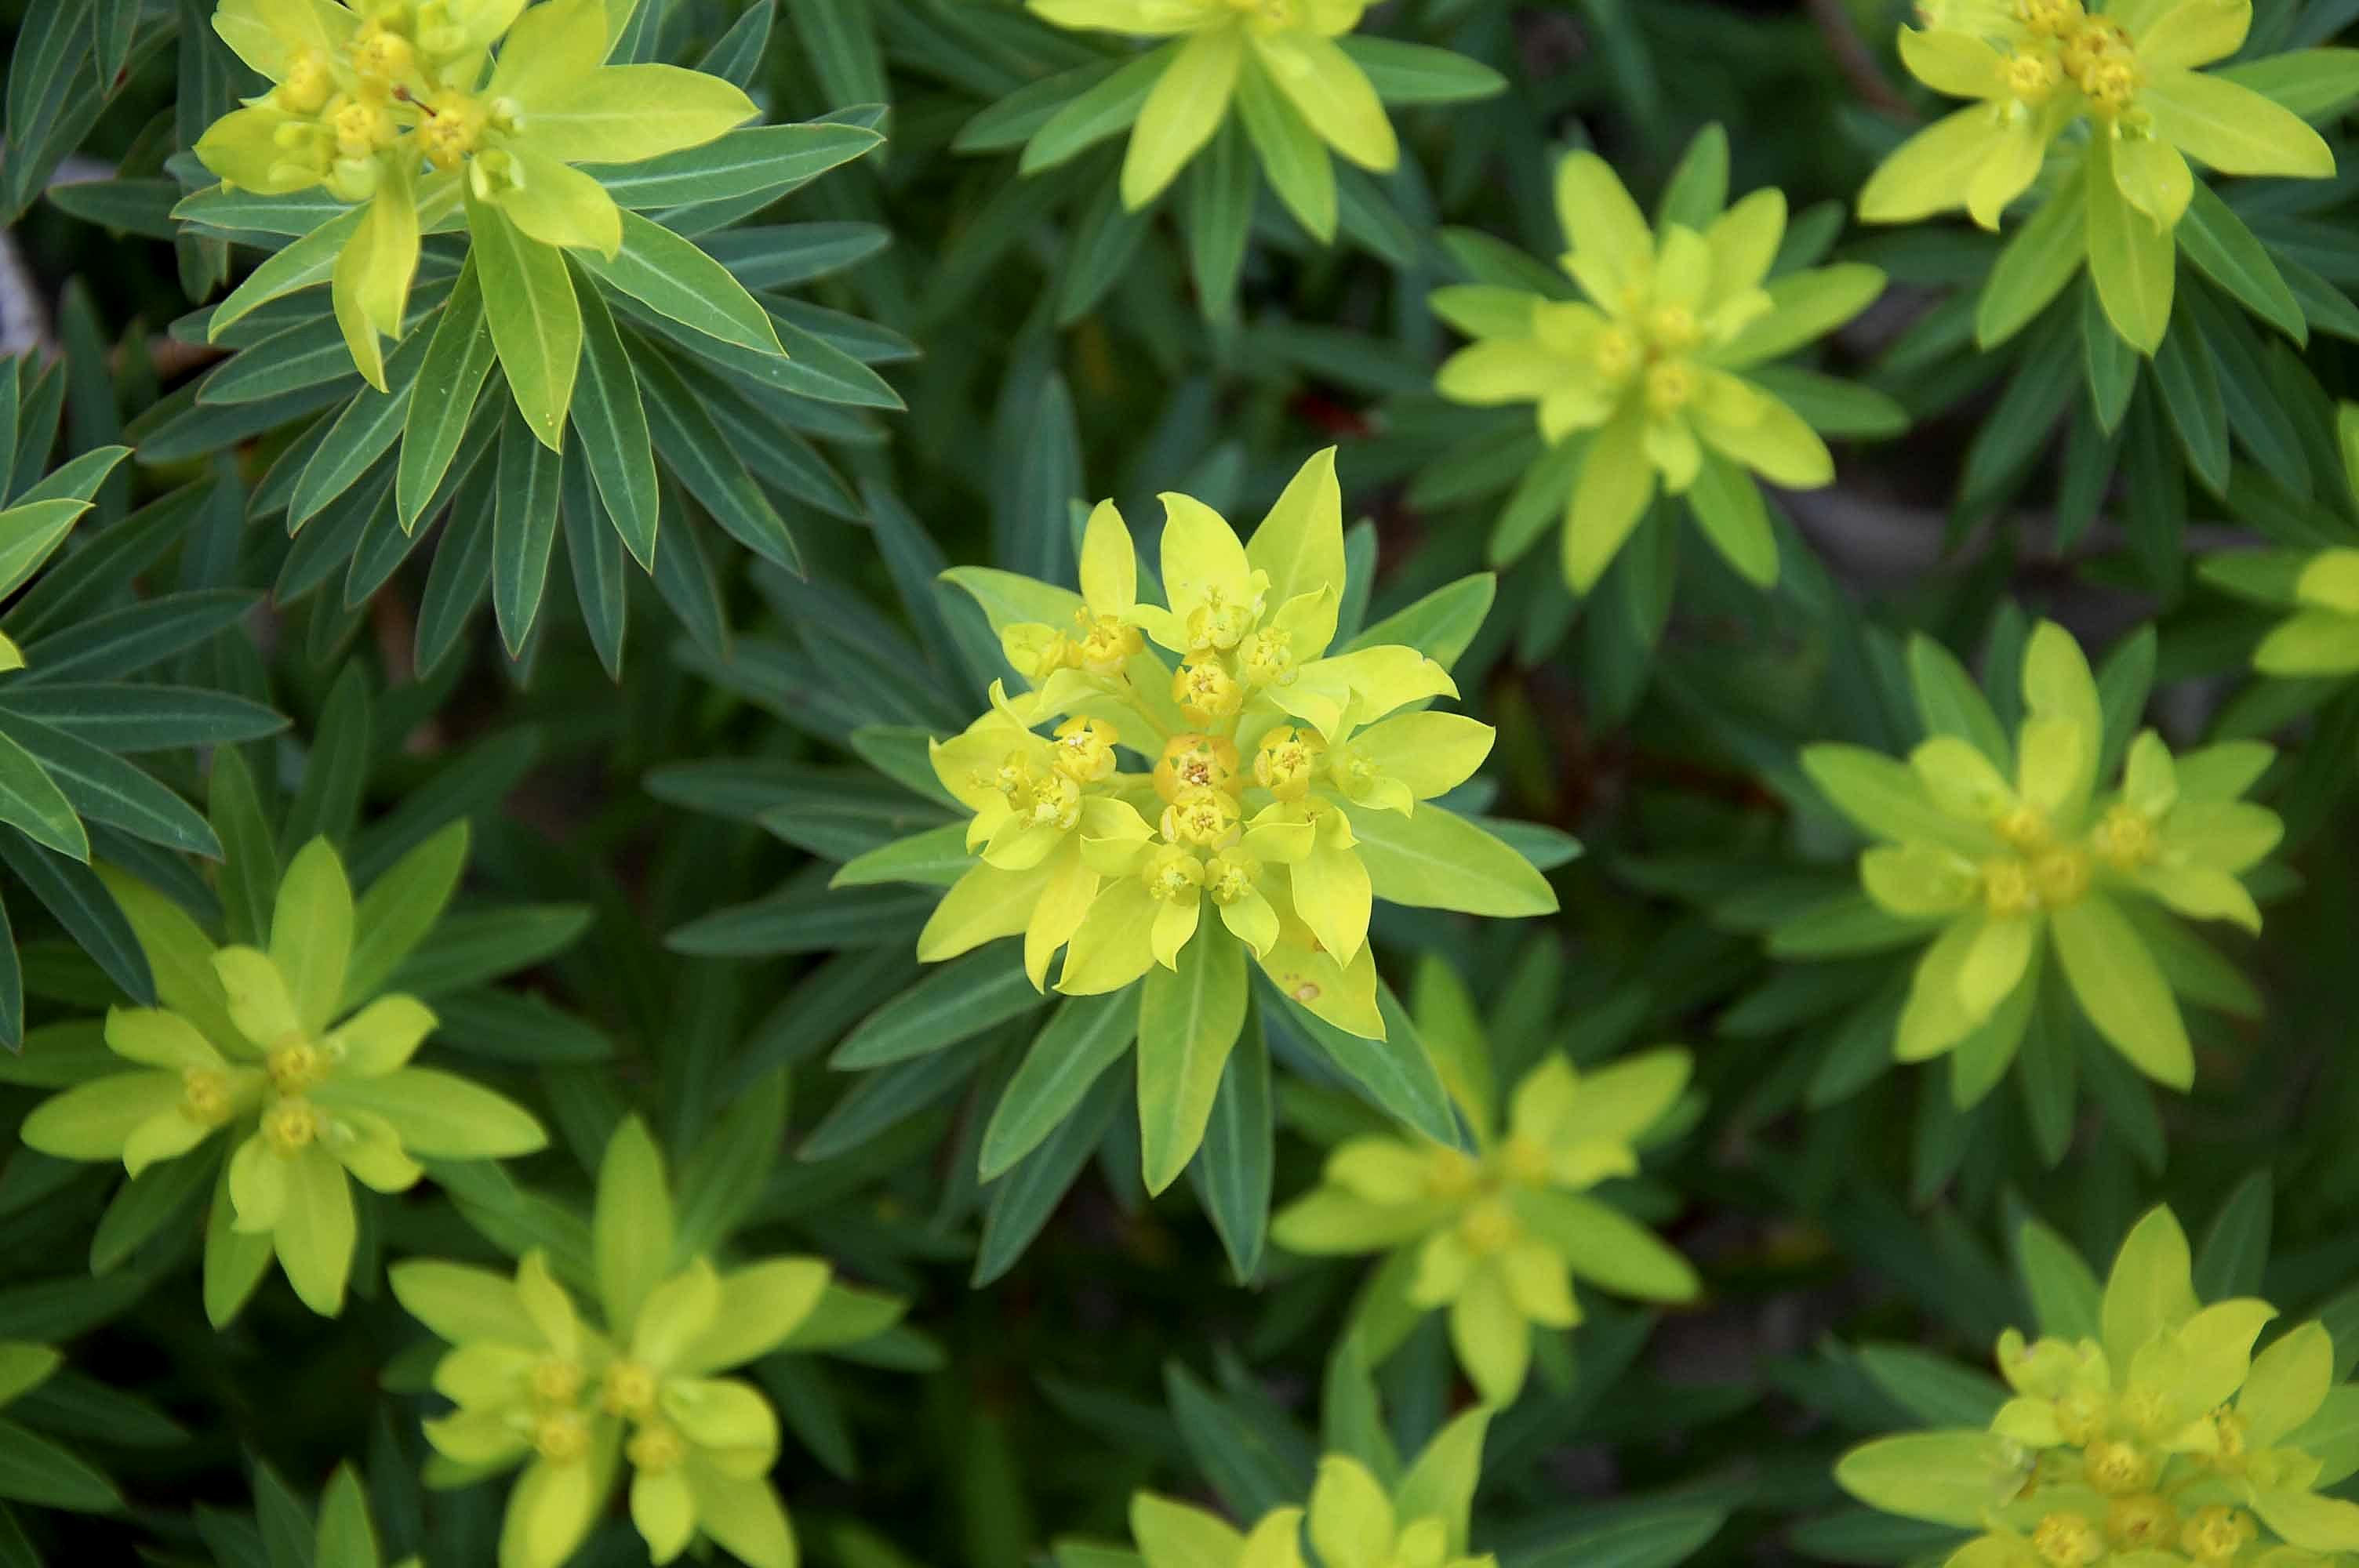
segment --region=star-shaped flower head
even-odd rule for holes
[[[709,142],[756,114],[751,99],[723,78],[663,64],[605,64],[613,39],[605,0],[375,0],[355,10],[335,0],[220,0],[215,30],[273,89],[211,125],[194,149],[205,166],[231,185],[271,194],[318,187],[364,210],[331,222],[341,237],[331,278],[334,309],[360,373],[380,391],[386,390],[381,338],[401,338],[423,232],[463,203],[495,346],[527,423],[553,449],[560,437],[582,338],[562,249],[617,254],[624,223],[617,205],[594,178],[572,166],[631,163]]]
[[[1558,167],[1557,210],[1571,248],[1560,263],[1586,299],[1553,299],[1495,285],[1448,287],[1432,297],[1436,312],[1476,340],[1440,367],[1436,390],[1451,401],[1484,406],[1533,403],[1541,436],[1552,446],[1579,441],[1566,476],[1562,569],[1576,592],[1590,590],[1643,518],[1658,490],[1685,498],[1714,545],[1741,574],[1764,587],[1777,579],[1777,546],[1754,476],[1789,489],[1817,488],[1832,480],[1832,460],[1821,438],[1794,409],[1743,373],[1842,325],[1881,292],[1883,275],[1869,266],[1844,265],[1768,277],[1786,230],[1786,200],[1775,189],[1755,192],[1698,227],[1669,220],[1651,227],[1610,166],[1593,153],[1571,153]]]
[[[2098,791],[2106,735],[2098,690],[2079,645],[2060,626],[2042,622],[2028,639],[2023,665],[2024,720],[2011,747],[1983,705],[1977,721],[1923,741],[1904,764],[1854,745],[1808,747],[1801,764],[1822,793],[1876,843],[1859,858],[1866,894],[1892,916],[1920,923],[1935,937],[1918,963],[1894,1044],[1903,1062],[1957,1052],[1953,1090],[1969,1106],[2003,1076],[2027,1026],[2046,957],[2052,952],[2077,1002],[2099,1033],[2151,1078],[2181,1088],[2191,1081],[2194,1061],[2169,980],[2142,927],[2169,915],[2229,919],[2257,931],[2261,916],[2237,876],[2264,859],[2281,835],[2276,815],[2237,798],[2269,763],[2271,751],[2255,743],[2221,744],[2176,759],[2151,731],[2134,739],[2117,787]]]
[[[1479,1408],[1461,1415],[1440,1429],[1389,1489],[1363,1459],[1344,1453],[1323,1455],[1305,1505],[1275,1508],[1244,1533],[1206,1509],[1145,1492],[1135,1494],[1130,1512],[1132,1533],[1147,1568],[1308,1568],[1301,1544],[1306,1535],[1321,1568],[1495,1568],[1493,1555],[1468,1552],[1472,1505],[1489,1413]]]
[[[1420,973],[1416,1002],[1422,1033],[1451,1043],[1451,1088],[1475,1135],[1471,1153],[1429,1141],[1386,1135],[1353,1137],[1328,1157],[1321,1184],[1277,1213],[1271,1232],[1282,1247],[1311,1256],[1391,1252],[1413,1258],[1399,1304],[1412,1311],[1447,1308],[1457,1357],[1485,1402],[1502,1407],[1520,1393],[1528,1369],[1534,1327],[1567,1329],[1581,1320],[1571,1283],[1574,1275],[1615,1293],[1653,1301],[1689,1301],[1699,1289],[1695,1273],[1679,1254],[1590,1190],[1638,1170],[1638,1146],[1666,1120],[1686,1088],[1691,1062],[1684,1050],[1658,1049],[1585,1072],[1553,1054],[1528,1073],[1509,1096],[1503,1131],[1489,1090],[1488,1048],[1462,987],[1430,965]]]
[[[2319,1322],[2305,1323],[2254,1348],[2277,1313],[2267,1302],[2245,1297],[2202,1305],[2194,1291],[2187,1239],[2169,1208],[2155,1208],[2130,1231],[2099,1299],[2085,1283],[2038,1297],[2071,1318],[2035,1341],[2010,1328],[1998,1341],[1997,1364],[2014,1393],[1984,1428],[1959,1427],[1886,1438],[1854,1448],[1837,1465],[1836,1478],[1854,1498],[1886,1511],[1980,1531],[1950,1555],[1950,1568],[2085,1568],[2103,1560],[2168,1568],[2316,1563],[2359,1548],[2359,1505],[2320,1494],[2359,1468],[2359,1454],[2333,1439],[2353,1411],[2354,1390],[2336,1386],[2332,1339]]]
[[[1859,216],[1871,222],[1909,222],[1963,207],[1982,227],[1996,230],[2005,208],[2029,190],[2053,158],[2066,168],[2030,227],[2042,230],[2038,297],[2007,299],[2003,313],[2011,331],[2062,287],[2085,255],[2106,315],[2125,341],[2151,354],[2168,325],[2175,267],[2174,231],[2193,196],[2191,159],[2220,174],[2326,178],[2335,171],[2332,152],[2314,128],[2262,92],[2205,70],[2242,49],[2252,20],[2251,0],[2017,0],[2012,5],[1946,5],[1926,10],[1924,28],[1901,28],[1898,52],[1912,75],[1943,94],[1974,101],[1910,137],[1873,175],[1859,196]],[[1999,336],[1987,315],[1982,328],[1985,345]]]
[[[379,1193],[402,1193],[423,1176],[417,1158],[470,1160],[517,1156],[544,1147],[547,1136],[534,1117],[507,1098],[448,1072],[408,1065],[437,1019],[408,994],[372,995],[383,978],[381,951],[358,973],[356,944],[377,945],[378,932],[358,928],[351,886],[332,845],[318,838],[294,857],[277,891],[266,950],[237,944],[215,948],[179,907],[123,880],[114,884],[147,953],[163,1007],[112,1009],[103,1030],[107,1046],[142,1070],[96,1077],[43,1102],[24,1122],[27,1145],[64,1159],[121,1159],[133,1177],[158,1162],[181,1158],[226,1130],[233,1144],[223,1186],[229,1223],[207,1234],[207,1306],[218,1323],[235,1311],[258,1270],[274,1249],[291,1286],[315,1313],[340,1312],[358,1233],[349,1177]],[[464,848],[462,824],[425,852]],[[424,929],[394,937],[414,943]]]
[[[1295,475],[1248,543],[1202,502],[1166,493],[1159,595],[1146,592],[1130,531],[1111,502],[1094,508],[1083,533],[1079,594],[1005,572],[961,568],[948,575],[980,601],[1028,692],[995,691],[993,712],[931,751],[942,786],[973,814],[965,841],[979,859],[951,888],[919,937],[919,955],[931,962],[1020,932],[1036,986],[1062,945],[1060,991],[1093,996],[1145,982],[1139,1040],[1149,1188],[1168,1184],[1197,1146],[1247,1002],[1247,954],[1283,992],[1334,1026],[1368,1038],[1384,1033],[1366,934],[1375,900],[1487,914],[1538,914],[1555,907],[1545,879],[1506,842],[1434,802],[1466,780],[1488,753],[1492,730],[1463,717],[1421,710],[1456,689],[1442,664],[1416,647],[1364,639],[1334,647],[1345,582],[1341,494],[1332,450],[1316,455]]]
[[[723,1272],[703,1256],[682,1257],[660,1153],[636,1118],[618,1127],[602,1162],[591,1226],[595,1317],[585,1315],[539,1250],[526,1254],[511,1277],[472,1266],[420,1260],[394,1266],[391,1283],[404,1307],[452,1346],[435,1368],[434,1388],[459,1408],[426,1424],[444,1484],[462,1484],[524,1465],[508,1502],[499,1552],[499,1568],[553,1568],[573,1557],[627,1465],[630,1515],[656,1564],[671,1563],[701,1536],[753,1568],[794,1568],[798,1556],[788,1517],[766,1477],[778,1454],[778,1422],[767,1399],[748,1380],[722,1375],[787,1346],[811,1350],[868,1336],[888,1324],[897,1310],[846,1334],[829,1266],[815,1258],[772,1258]]]
[[[1121,200],[1134,211],[1152,202],[1212,139],[1236,103],[1267,166],[1274,147],[1305,142],[1319,168],[1310,184],[1325,190],[1323,224],[1306,214],[1305,223],[1330,238],[1334,223],[1332,176],[1326,168],[1326,147],[1372,172],[1387,172],[1397,165],[1399,148],[1392,127],[1370,79],[1334,40],[1359,25],[1366,0],[1028,0],[1031,11],[1061,27],[1175,40],[1158,49],[1139,69],[1154,81],[1138,107],[1121,175]]]

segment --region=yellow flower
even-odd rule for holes
[[[1389,171],[1397,163],[1397,139],[1367,75],[1333,40],[1358,26],[1366,0],[1028,0],[1032,12],[1062,27],[1182,40],[1160,51],[1161,68],[1138,113],[1121,174],[1121,199],[1133,211],[1154,200],[1218,131],[1234,99],[1244,98],[1249,125],[1256,115],[1285,115],[1353,163],[1377,172]]]
[[[940,782],[971,814],[964,842],[979,859],[953,882],[919,937],[919,957],[934,962],[1020,932],[1032,983],[1045,987],[1050,957],[1066,948],[1058,989],[1093,996],[1146,982],[1138,1031],[1149,1188],[1173,1180],[1201,1140],[1223,1064],[1245,1018],[1249,954],[1279,990],[1334,1027],[1369,1038],[1385,1032],[1367,930],[1375,901],[1512,916],[1553,910],[1554,895],[1533,865],[1498,838],[1431,801],[1464,782],[1487,755],[1493,731],[1462,716],[1404,709],[1456,691],[1440,663],[1399,643],[1333,648],[1344,581],[1341,492],[1330,450],[1304,464],[1247,544],[1209,506],[1168,493],[1159,566],[1165,602],[1141,599],[1134,542],[1111,502],[1094,508],[1083,532],[1078,594],[1006,573],[962,568],[949,577],[974,593],[1030,691],[993,690],[994,710],[930,752]]]
[[[145,1070],[98,1077],[51,1098],[27,1116],[21,1133],[27,1145],[65,1159],[120,1159],[133,1177],[154,1163],[184,1156],[225,1130],[236,1138],[224,1177],[231,1235],[207,1234],[208,1294],[241,1236],[266,1238],[300,1300],[321,1315],[340,1313],[358,1234],[348,1177],[378,1193],[406,1192],[424,1175],[413,1154],[457,1161],[530,1153],[547,1142],[538,1120],[507,1098],[449,1073],[408,1065],[438,1021],[419,1000],[400,993],[377,996],[356,1007],[344,984],[355,946],[354,903],[342,864],[326,838],[317,838],[294,857],[277,891],[267,952],[239,945],[212,949],[181,915],[173,925],[187,935],[170,957],[181,962],[165,1009],[112,1009],[104,1025],[107,1046]],[[144,944],[156,952],[156,921],[135,911]]]
[[[322,186],[340,200],[366,206],[339,248],[331,278],[332,305],[357,368],[373,387],[386,391],[380,338],[400,338],[423,232],[463,201],[477,242],[593,249],[612,258],[621,243],[621,211],[597,180],[571,165],[628,163],[708,142],[756,113],[749,97],[724,79],[659,64],[609,65],[605,0],[375,0],[359,13],[337,0],[219,0],[214,29],[272,88],[210,125],[193,150],[225,183],[269,194]],[[555,447],[572,383],[570,366],[558,385],[527,381],[528,364],[568,338],[559,323],[525,321],[533,354],[495,300],[491,322],[521,405],[544,442]]]
[[[1814,488],[1831,481],[1833,463],[1822,440],[1789,406],[1739,373],[1844,322],[1873,300],[1884,280],[1874,268],[1843,265],[1765,282],[1785,231],[1786,200],[1775,189],[1753,193],[1699,230],[1673,222],[1653,231],[1609,165],[1586,152],[1569,155],[1559,167],[1556,205],[1571,248],[1561,261],[1587,302],[1556,301],[1493,287],[1446,287],[1433,297],[1437,311],[1478,340],[1442,365],[1436,387],[1445,398],[1474,405],[1532,403],[1545,440],[1585,439],[1564,513],[1563,563],[1568,583],[1586,593],[1644,516],[1658,487],[1686,498],[1714,543],[1742,574],[1765,587],[1777,578],[1777,547],[1753,474],[1788,489]]]
[[[1277,1213],[1271,1234],[1283,1247],[1306,1254],[1350,1254],[1397,1249],[1415,1257],[1405,1303],[1414,1309],[1449,1308],[1451,1337],[1460,1363],[1486,1401],[1504,1406],[1521,1390],[1528,1367],[1532,1326],[1568,1328],[1580,1320],[1571,1279],[1577,1274],[1615,1292],[1652,1300],[1691,1299],[1698,1283],[1685,1260],[1617,1209],[1584,1194],[1600,1182],[1637,1172],[1636,1142],[1669,1113],[1686,1086],[1691,1064],[1685,1051],[1658,1049],[1583,1075],[1559,1054],[1545,1059],[1513,1091],[1505,1136],[1490,1137],[1488,1107],[1469,1110],[1478,1137],[1476,1153],[1385,1135],[1352,1139],[1332,1152],[1320,1186]]]
[[[585,1318],[541,1251],[527,1252],[510,1278],[487,1270],[442,1261],[406,1260],[390,1272],[401,1305],[451,1345],[434,1369],[434,1389],[459,1408],[425,1424],[429,1444],[467,1479],[520,1465],[498,1548],[500,1568],[557,1568],[577,1551],[627,1464],[631,1517],[656,1563],[672,1562],[701,1534],[753,1568],[792,1568],[799,1559],[789,1519],[767,1476],[777,1459],[780,1430],[771,1403],[750,1381],[718,1375],[788,1346],[815,1347],[832,1288],[828,1265],[811,1258],[768,1258],[722,1274],[706,1258],[674,1259],[675,1217],[661,1156],[636,1118],[618,1127],[603,1159],[591,1228],[601,1327]]]
[[[2168,326],[2175,262],[2173,232],[2193,194],[2190,158],[2221,174],[2327,178],[2335,170],[2326,142],[2299,116],[2256,90],[2201,70],[2237,52],[2251,27],[2251,0],[2117,0],[2092,8],[2076,0],[2018,0],[2006,12],[1987,5],[1947,5],[1928,14],[1925,29],[1901,29],[1898,51],[1910,72],[1940,93],[1976,101],[1913,135],[1878,168],[1859,196],[1860,218],[1872,222],[1909,222],[1963,206],[1980,226],[1996,230],[2003,209],[2031,188],[2056,147],[2077,164],[2046,200],[2062,232],[2046,239],[2046,259],[2021,279],[1995,275],[1984,309],[1986,344],[1994,318],[2018,325],[2064,285],[2085,255],[2107,318],[2128,342],[2151,354]],[[2071,127],[2085,127],[2084,139],[2065,140]]]
[[[1950,1568],[2086,1568],[2103,1559],[2223,1568],[2233,1561],[2312,1564],[2359,1549],[2359,1505],[2320,1494],[2358,1465],[2311,1422],[2350,1390],[2337,1387],[2332,1341],[2321,1323],[2305,1323],[2253,1349],[2277,1309],[2253,1297],[2201,1304],[2191,1283],[2189,1245],[2172,1212],[2161,1206],[2144,1216],[2123,1244],[2095,1311],[2094,1335],[2030,1340],[2010,1328],[1998,1340],[1997,1366],[2014,1392],[1984,1429],[1950,1428],[1881,1439],[1851,1450],[1837,1465],[1836,1479],[1857,1498],[1887,1512],[1983,1531],[1952,1552]]]

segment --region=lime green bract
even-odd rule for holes
[[[2359,1390],[2336,1384],[2332,1337],[2317,1321],[2278,1334],[2256,1356],[2254,1346],[2277,1311],[2251,1297],[2201,1304],[2191,1281],[2188,1241],[2169,1208],[2156,1208],[2133,1229],[2118,1254],[2089,1334],[2027,1338],[2011,1328],[1999,1338],[1996,1361],[2014,1393],[1985,1428],[1952,1428],[1882,1439],[1851,1450],[1837,1465],[1836,1479],[1856,1498],[1884,1511],[1979,1531],[1948,1556],[1949,1568],[2086,1568],[2103,1560],[2130,1568],[2225,1568],[2232,1563],[2300,1568],[2359,1548],[2359,1505],[2320,1494],[2359,1468],[2359,1450],[2343,1437],[2359,1409]]]

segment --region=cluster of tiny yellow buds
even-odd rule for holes
[[[542,1458],[553,1464],[562,1465],[579,1462],[588,1453],[591,1433],[588,1423],[578,1411],[564,1410],[545,1414],[534,1424],[533,1445]]]
[[[2021,103],[2034,106],[2044,103],[2062,80],[2062,67],[2052,53],[2019,50],[2010,57],[2005,68],[2006,84],[2013,96]]]
[[[307,1100],[285,1099],[271,1107],[263,1116],[261,1129],[264,1138],[272,1149],[283,1156],[293,1156],[312,1143],[323,1129],[321,1115]]]
[[[1609,327],[1598,334],[1593,349],[1593,362],[1599,376],[1609,381],[1618,381],[1629,374],[1636,366],[1639,357],[1639,347],[1632,334],[1621,327]]]
[[[1206,866],[1206,889],[1215,903],[1223,906],[1235,904],[1254,891],[1254,880],[1259,869],[1258,863],[1240,848],[1233,846],[1214,855]]]
[[[2083,1474],[2090,1487],[2109,1497],[2118,1497],[2150,1490],[2158,1477],[2158,1465],[2154,1454],[2133,1443],[2123,1439],[2107,1439],[2090,1444],[2084,1452]]]
[[[2038,899],[2029,867],[2021,860],[2010,857],[1989,860],[1981,867],[1980,879],[1986,910],[1993,915],[2006,916],[2027,914],[2038,908]]]
[[[274,1047],[267,1054],[266,1066],[274,1087],[281,1095],[299,1096],[327,1076],[329,1062],[325,1053],[310,1041],[299,1039]]]
[[[636,1469],[651,1474],[661,1475],[676,1469],[687,1457],[687,1446],[680,1435],[668,1424],[658,1422],[641,1426],[626,1444],[625,1455]]]
[[[328,61],[315,51],[307,49],[291,56],[285,76],[271,94],[277,106],[292,114],[309,115],[319,114],[334,93],[334,75]]]
[[[2109,807],[2092,834],[2092,843],[2098,856],[2117,870],[2129,872],[2152,860],[2158,849],[2154,823],[2146,814],[2123,802]]]
[[[1223,848],[1236,832],[1240,811],[1235,798],[1223,789],[1198,786],[1180,793],[1163,811],[1159,827],[1163,838],[1170,843],[1208,849]]]
[[[2016,16],[2034,38],[2056,38],[2067,36],[2080,27],[2085,18],[2081,0],[2016,0]]]
[[[1257,687],[1290,684],[1295,676],[1295,662],[1291,648],[1292,634],[1280,627],[1263,627],[1248,634],[1239,644],[1237,654],[1238,666],[1246,683]]]
[[[2077,847],[2063,847],[2041,854],[2033,861],[2032,873],[2040,902],[2049,908],[2062,907],[2077,902],[2087,892],[2091,879],[2090,857],[2085,850]]]
[[[1231,600],[1220,589],[1207,589],[1204,602],[1189,611],[1186,623],[1191,649],[1228,650],[1236,646],[1256,625],[1263,607],[1258,598],[1245,603]]]
[[[1548,1185],[1550,1173],[1549,1160],[1546,1149],[1527,1137],[1511,1136],[1506,1142],[1501,1152],[1501,1166],[1508,1179],[1523,1185],[1536,1187]]]
[[[2027,804],[2020,804],[2009,808],[1992,826],[2000,838],[2017,850],[2027,852],[2043,848],[2052,839],[2052,829],[2046,816],[2038,807]]]
[[[1657,307],[1648,316],[1648,333],[1656,348],[1666,354],[1683,352],[1696,346],[1701,337],[1701,331],[1692,311],[1685,306],[1673,304]]]
[[[1114,748],[1120,739],[1116,727],[1102,719],[1073,717],[1059,726],[1054,732],[1056,751],[1054,765],[1058,772],[1077,784],[1095,783],[1113,775],[1117,766]]]
[[[1460,1238],[1466,1249],[1479,1257],[1505,1251],[1518,1239],[1522,1228],[1510,1208],[1495,1195],[1472,1203],[1460,1218]]]
[[[538,1359],[532,1368],[528,1379],[531,1396],[538,1403],[549,1406],[571,1406],[581,1390],[582,1376],[580,1365],[569,1358],[549,1354]]]
[[[2179,1516],[2170,1502],[2151,1492],[2115,1498],[2108,1505],[2105,1530],[2109,1541],[2119,1550],[2167,1549],[2179,1531]]]
[[[2125,30],[2117,24],[2099,17],[2083,20],[2063,39],[2060,59],[2061,69],[2100,109],[2117,112],[2130,104],[2139,82],[2135,49]]]
[[[479,104],[462,95],[445,99],[429,112],[419,131],[424,157],[439,169],[450,170],[475,150],[488,117]]]
[[[1244,707],[1245,689],[1224,664],[1216,658],[1198,658],[1175,672],[1171,690],[1172,698],[1190,722],[1204,724],[1235,716]]]
[[[1071,644],[1071,658],[1073,665],[1103,677],[1120,675],[1130,658],[1144,648],[1144,640],[1138,629],[1114,616],[1092,617],[1085,608],[1075,612],[1081,637]]]
[[[1234,742],[1227,739],[1186,731],[1171,737],[1152,773],[1157,794],[1168,803],[1190,788],[1219,788],[1239,795],[1244,784],[1239,771],[1240,755]]]
[[[1148,892],[1159,902],[1177,904],[1197,898],[1205,881],[1205,866],[1193,851],[1175,846],[1164,846],[1149,856],[1141,867],[1140,877]]]
[[[1280,801],[1299,801],[1306,796],[1327,749],[1324,741],[1312,730],[1281,726],[1266,733],[1255,759],[1253,771],[1256,781]]]
[[[2180,1533],[2180,1547],[2201,1563],[2223,1563],[2233,1559],[2257,1535],[2257,1528],[2251,1517],[2241,1510],[2216,1504],[2201,1509],[2186,1521]]]
[[[1464,1197],[1474,1192],[1479,1184],[1481,1173],[1480,1166],[1462,1151],[1437,1146],[1428,1155],[1427,1184],[1434,1196],[1444,1199]]]
[[[228,1076],[221,1070],[200,1065],[192,1065],[183,1069],[181,1076],[183,1110],[190,1119],[206,1126],[217,1126],[227,1119],[233,1109]]]
[[[348,160],[366,159],[394,142],[399,131],[386,105],[350,98],[330,110],[325,118],[334,135],[338,156]]]
[[[2037,1553],[2051,1568],[2086,1568],[2106,1553],[2106,1541],[2098,1528],[2078,1513],[2056,1512],[2043,1516],[2032,1532],[2031,1541]]]
[[[647,1368],[635,1361],[618,1360],[609,1364],[602,1377],[601,1407],[610,1414],[643,1419],[654,1410],[658,1390],[657,1378]]]
[[[410,40],[376,21],[369,21],[357,29],[353,39],[353,66],[365,84],[389,85],[404,81],[413,73],[417,63],[417,49]]]
[[[1651,366],[1647,375],[1646,398],[1649,410],[1658,415],[1672,414],[1687,406],[1693,398],[1698,389],[1698,379],[1691,366],[1680,360],[1665,360]]]
[[[1028,816],[1035,825],[1070,829],[1079,822],[1081,815],[1081,786],[1063,773],[1054,772],[1032,779],[1026,796],[1013,803],[1016,810]]]

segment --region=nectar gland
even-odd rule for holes
[[[1154,768],[1153,778],[1158,795],[1168,803],[1190,788],[1217,788],[1239,795],[1243,788],[1237,747],[1226,739],[1185,731],[1170,738]]]

